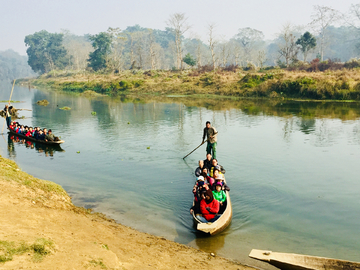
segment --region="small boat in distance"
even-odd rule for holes
[[[62,140],[56,141],[52,141],[38,140],[32,137],[28,137],[22,134],[17,133],[14,131],[10,129],[9,130],[9,134],[11,134],[19,137],[29,141],[32,141],[44,144],[54,145],[58,145],[63,143],[66,142]]]
[[[214,222],[202,223],[196,216],[200,213],[195,213],[195,211],[192,212],[193,219],[196,225],[197,230],[204,233],[211,235],[213,235],[217,234],[221,232],[227,228],[231,222],[232,216],[232,208],[231,203],[230,196],[228,191],[226,191],[226,207],[224,211],[218,219]],[[226,183],[225,176],[224,178],[224,183]],[[194,199],[193,206],[195,205],[195,201]]]
[[[360,263],[342,260],[320,257],[304,255],[299,254],[283,253],[261,250],[254,249],[250,252],[249,257],[259,260],[264,261],[280,269],[285,270],[344,270],[360,270]]]

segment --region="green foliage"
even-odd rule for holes
[[[71,110],[71,108],[66,106],[60,108],[58,109],[65,110]]]
[[[56,68],[63,69],[70,61],[69,57],[65,48],[62,44],[63,38],[63,34],[51,33],[44,30],[35,33],[32,35],[27,35],[24,40],[27,47],[28,63],[35,72],[44,73],[48,72]]]
[[[88,65],[90,67],[95,71],[101,70],[106,68],[107,67],[106,62],[107,58],[111,51],[111,47],[112,37],[109,33],[104,32],[100,32],[100,33],[96,35],[92,35],[88,38],[92,41],[92,45],[95,50],[89,54]]]
[[[271,74],[258,75],[248,74],[243,77],[239,82],[244,88],[253,88],[260,84],[262,84],[261,83],[274,78],[274,75],[270,73]]]
[[[202,81],[204,86],[206,87],[207,86],[213,85],[214,83],[214,79],[212,75],[210,74],[206,74],[200,78],[200,81]]]
[[[305,32],[304,34],[300,36],[300,38],[295,43],[301,47],[301,51],[305,54],[306,53],[310,50],[316,47],[316,38],[308,32]]]
[[[183,59],[183,63],[184,62],[188,65],[193,67],[194,66],[196,65],[196,59],[194,58],[193,57],[189,52],[188,55],[187,53]]]
[[[96,116],[98,114],[94,111],[93,111],[90,113],[94,116]]]
[[[13,255],[21,255],[26,252],[33,252],[33,259],[36,263],[42,260],[44,256],[50,254],[53,247],[53,242],[43,238],[41,238],[36,240],[34,244],[30,245],[24,242],[17,243],[13,242],[5,241],[0,241],[0,263],[4,263],[13,259]]]

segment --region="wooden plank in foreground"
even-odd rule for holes
[[[307,270],[311,269],[318,270],[360,270],[360,263],[342,260],[320,257],[304,255],[287,253],[281,253],[263,250],[254,249],[250,252],[249,257],[259,260],[264,261],[280,269],[287,270]]]

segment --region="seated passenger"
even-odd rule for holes
[[[219,165],[216,159],[213,159],[212,162],[212,167],[210,169],[210,176],[213,177],[213,171],[215,168],[215,167],[218,169],[221,174],[225,174],[226,171],[225,170],[221,165]],[[217,167],[215,166],[219,166]]]
[[[25,135],[27,137],[32,137],[33,131],[31,126]]]
[[[222,183],[220,182],[216,182],[215,186],[215,190],[211,192],[213,192],[214,199],[218,200],[220,204],[220,208],[223,205],[226,200],[226,195],[224,191],[222,189]]]
[[[38,135],[37,138],[39,140],[44,140],[45,138],[45,136],[42,130],[40,130]]]
[[[199,166],[200,167],[196,168],[195,172],[195,176],[198,177],[201,175],[202,170],[204,167],[204,162],[203,160],[199,160]]]
[[[45,135],[45,141],[54,141],[55,139],[55,137],[53,133],[52,135],[52,131],[53,130],[49,129],[48,134]]]
[[[10,124],[9,129],[14,130],[15,126],[15,123],[12,121]]]
[[[24,127],[22,124],[17,131],[18,134],[22,134],[23,130],[24,132]]]
[[[210,188],[213,184],[214,184],[215,180],[209,176],[208,171],[208,169],[204,167],[201,175],[208,181],[209,185]]]
[[[215,181],[223,183],[222,184],[222,190],[229,191],[230,191],[230,189],[227,185],[226,183],[225,185],[224,179],[224,175],[220,174],[219,173],[218,177],[216,177]]]
[[[216,200],[214,200],[213,194],[211,190],[207,190],[205,194],[202,195],[202,199],[203,198],[200,202],[200,211],[202,215],[203,216],[197,216],[197,217],[200,221],[204,223],[217,221],[216,220],[221,216],[215,214],[219,213],[220,206],[219,202]]]
[[[208,170],[209,172],[212,166],[212,156],[211,154],[207,154],[206,159],[204,161],[204,168],[205,166]]]

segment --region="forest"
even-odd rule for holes
[[[26,56],[22,56],[12,50],[8,50],[0,52],[0,83],[8,83],[15,79],[20,78],[35,76],[36,74],[30,67],[27,62],[28,58]]]
[[[268,67],[275,67],[313,71],[322,63],[340,63],[336,66],[340,68],[345,62],[352,61],[351,67],[357,67],[357,58],[360,52],[359,32],[360,28],[360,3],[351,6],[347,14],[342,14],[338,11],[326,6],[314,6],[311,16],[312,20],[306,26],[299,26],[285,23],[274,40],[264,40],[265,35],[259,30],[248,27],[240,27],[237,34],[226,41],[221,35],[221,29],[217,28],[216,23],[205,24],[202,38],[191,32],[191,27],[188,23],[188,19],[184,13],[176,13],[169,16],[164,30],[146,28],[139,25],[129,26],[123,30],[117,27],[108,29],[94,35],[78,36],[65,29],[60,33],[50,33],[44,30],[25,36],[29,64],[34,71],[40,74],[55,70],[90,71],[110,73],[117,73],[123,70],[135,69],[146,70],[181,70],[191,68],[211,70],[233,66],[244,69],[262,69]]]

